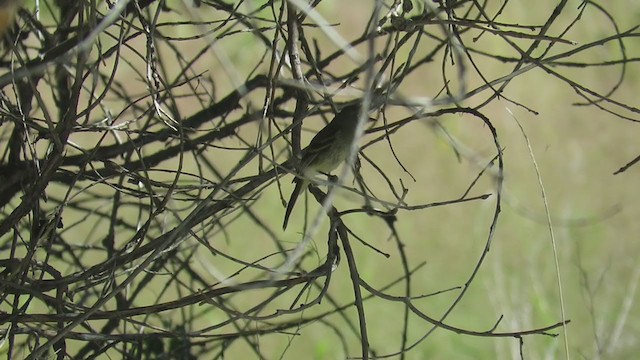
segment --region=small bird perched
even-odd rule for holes
[[[355,140],[356,131],[361,107],[361,103],[358,102],[344,107],[334,118],[331,122],[317,133],[306,148],[302,150],[302,158],[300,168],[301,177],[296,177],[294,181],[296,185],[292,193],[286,209],[283,225],[283,229],[286,229],[289,218],[299,195],[307,188],[312,178],[319,173],[323,173],[327,174],[340,165],[350,154],[352,144]]]
[[[0,0],[0,38],[5,35],[6,32],[11,29],[14,24],[15,18],[20,5],[22,1],[20,0]]]

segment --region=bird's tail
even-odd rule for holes
[[[295,181],[296,185],[292,193],[286,209],[283,225],[283,230],[286,230],[289,218],[297,200],[300,194],[309,184],[308,180],[304,180],[296,177]]]

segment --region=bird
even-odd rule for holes
[[[289,219],[298,197],[308,186],[312,178],[319,173],[329,174],[333,170],[349,157],[352,145],[355,139],[359,116],[362,103],[358,102],[346,106],[339,111],[331,122],[318,132],[313,138],[307,147],[302,150],[302,157],[299,168],[300,172],[300,176],[296,176],[293,181],[296,184],[287,206],[283,223],[283,230],[286,230]]]
[[[4,36],[13,26],[15,21],[16,15],[22,1],[20,0],[0,0],[0,38]]]

